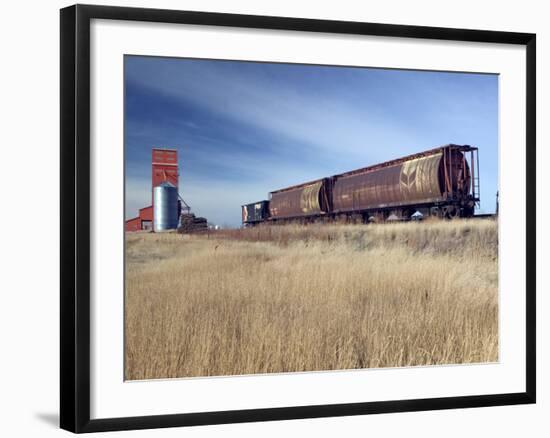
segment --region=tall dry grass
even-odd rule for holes
[[[128,234],[126,251],[125,354],[127,379],[141,379],[343,369],[485,362],[498,360],[498,300],[497,223],[486,219],[464,221],[378,225],[291,226],[224,231],[200,236],[185,236],[174,234]]]

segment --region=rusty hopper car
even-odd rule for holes
[[[268,221],[283,223],[290,221],[304,222],[334,220],[354,221],[403,220],[427,216],[447,217],[471,217],[479,200],[479,177],[478,148],[467,145],[448,144],[437,148],[386,162],[275,191],[270,193]]]
[[[318,217],[329,213],[331,208],[330,201],[330,182],[329,178],[322,179],[298,185],[271,192],[269,205],[270,219],[274,221],[285,219]]]
[[[479,180],[476,170],[477,148],[469,146],[448,145],[432,150],[334,176],[332,190],[333,214],[358,214],[367,215],[367,219],[387,219],[391,214],[395,218],[409,218],[416,211],[426,214],[444,217],[467,216],[473,215],[475,204],[478,200]]]
[[[253,225],[263,221],[267,220],[269,216],[269,201],[263,200],[258,202],[245,205],[242,206],[242,223],[246,225]]]

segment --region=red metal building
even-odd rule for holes
[[[151,201],[151,205],[140,209],[137,217],[127,220],[125,226],[125,231],[151,230],[153,225],[153,205],[154,201],[153,196],[153,188],[166,181],[177,187],[179,182],[178,159],[176,149],[172,149],[152,148],[152,180],[151,190],[152,196]]]
[[[142,229],[141,219],[138,215],[138,217],[132,219],[126,220],[125,226],[125,230],[128,231],[138,231]]]

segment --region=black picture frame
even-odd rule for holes
[[[536,226],[535,182],[536,140],[536,34],[505,32],[293,18],[103,6],[75,5],[60,10],[60,73],[61,201],[60,344],[60,427],[75,433],[279,420],[463,408],[536,403],[536,296]],[[90,23],[91,19],[103,19],[283,30],[430,39],[522,45],[526,47],[526,156],[527,160],[526,179],[526,357],[526,392],[437,398],[260,409],[115,418],[90,419],[90,165]]]

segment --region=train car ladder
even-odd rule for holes
[[[476,204],[480,198],[480,182],[479,169],[479,165],[478,150],[472,150],[471,153],[472,180],[472,196],[476,200]]]
[[[476,199],[480,199],[480,194],[479,171],[479,152],[476,150],[474,153],[472,150],[472,167],[476,166],[475,167],[475,171],[472,176],[472,184],[473,182],[472,190],[472,194],[475,200]],[[475,157],[475,163],[473,162]]]

